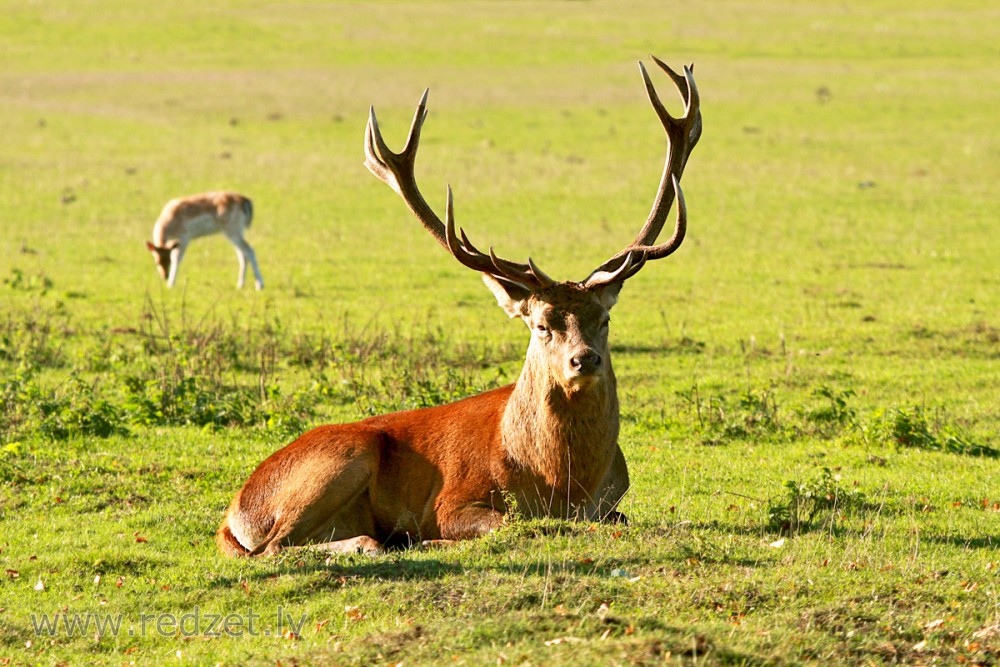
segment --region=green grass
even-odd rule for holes
[[[857,7],[810,3],[513,2],[331,3],[37,3],[0,0],[0,561],[0,664],[782,664],[997,663],[1000,659],[1000,383],[998,196],[998,13],[989,2],[876,2]],[[661,134],[633,63],[650,52],[675,65],[695,61],[706,130],[683,178],[691,226],[683,249],[630,280],[614,313],[612,343],[622,402],[622,444],[632,472],[628,528],[525,520],[450,550],[327,559],[309,553],[251,562],[219,558],[212,537],[230,499],[258,462],[311,425],[450,400],[515,379],[527,334],[499,311],[476,277],[441,252],[392,192],[363,169],[362,137],[369,103],[375,105],[389,146],[400,147],[422,89],[432,88],[417,174],[429,202],[441,208],[446,182],[455,189],[457,219],[475,241],[515,260],[530,255],[554,277],[578,280],[631,239],[648,212],[664,155]],[[268,288],[236,292],[233,250],[218,237],[193,244],[174,290],[165,291],[142,244],[168,198],[213,188],[235,188],[254,198],[256,217],[251,233]],[[37,634],[32,614],[122,618],[119,631]],[[210,615],[231,616],[228,635],[205,637]],[[675,111],[668,81],[654,79]]]

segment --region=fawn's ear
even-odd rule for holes
[[[498,278],[483,272],[482,277],[483,281],[497,299],[498,304],[511,318],[518,317],[524,317],[528,312],[527,303],[532,291],[526,286],[516,282]]]
[[[156,250],[156,246],[151,242],[147,240],[145,243],[147,250],[151,252],[155,252]]]

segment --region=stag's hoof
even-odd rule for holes
[[[612,511],[602,519],[602,523],[618,524],[626,526],[628,525],[628,520],[627,516],[620,512],[616,511]]]
[[[322,550],[334,553],[353,554],[358,553],[370,555],[378,555],[384,553],[384,547],[380,542],[369,536],[363,535],[347,539],[325,543],[312,545],[310,548]]]
[[[421,548],[426,549],[442,549],[451,547],[457,544],[457,540],[437,539],[432,540],[425,540],[421,542]]]

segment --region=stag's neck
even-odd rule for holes
[[[609,363],[606,377],[592,385],[569,393],[558,382],[528,360],[507,403],[502,421],[503,443],[509,460],[553,488],[565,488],[570,478],[586,487],[597,483],[592,479],[602,477],[615,452],[619,426],[619,408],[615,376]]]

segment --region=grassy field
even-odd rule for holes
[[[0,0],[0,630],[0,665],[127,664],[563,665],[656,664],[998,664],[1000,654],[1000,238],[995,229],[1000,202],[1000,11],[990,2],[707,2],[169,2]],[[556,278],[579,279],[626,244],[646,218],[665,150],[634,63],[651,52],[675,66],[695,61],[706,129],[683,178],[691,226],[682,250],[630,280],[614,313],[612,342],[622,404],[622,444],[632,475],[627,527],[515,519],[498,533],[451,549],[331,558],[309,553],[256,561],[224,560],[212,538],[229,500],[259,461],[312,425],[451,400],[516,379],[528,334],[501,312],[476,276],[442,252],[389,189],[364,170],[362,140],[369,104],[375,104],[386,141],[399,148],[422,90],[431,87],[417,176],[432,205],[442,210],[446,182],[454,187],[457,218],[475,241],[515,260],[530,256]],[[236,189],[253,198],[257,215],[248,239],[256,249],[268,289],[237,291],[233,250],[221,237],[194,242],[174,290],[165,290],[143,246],[161,206],[171,197],[216,188]],[[675,112],[668,80],[654,79]]]

